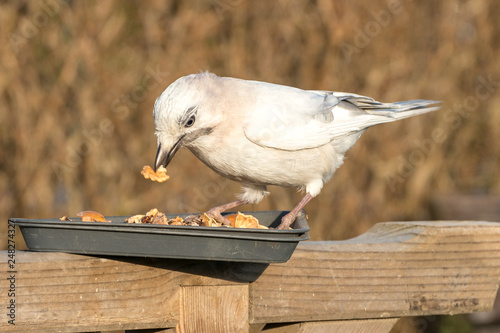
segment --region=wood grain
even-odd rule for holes
[[[16,252],[16,326],[9,325],[6,320],[0,321],[0,331],[73,331],[177,328],[177,332],[206,327],[215,332],[229,326],[234,331],[259,331],[269,323],[295,323],[340,320],[395,318],[403,316],[466,313],[490,310],[495,298],[500,275],[500,223],[464,222],[409,222],[378,224],[368,232],[351,240],[331,242],[301,242],[288,263],[270,265],[182,260],[169,260],[138,258],[104,258],[58,253]],[[5,269],[0,281],[0,304],[8,304],[8,276]],[[7,253],[3,251],[0,255],[3,267],[7,267]],[[217,322],[210,322],[209,318],[217,318]]]
[[[215,333],[234,332],[236,333],[249,331],[248,316],[248,286],[244,285],[241,286],[232,285],[228,286],[192,286],[182,287],[181,292],[180,319],[176,332],[182,333],[197,332]]]
[[[331,321],[310,322],[306,322],[291,324],[287,324],[274,326],[270,325],[266,326],[265,333],[389,333],[398,320],[398,318],[385,318],[383,319],[351,320]]]
[[[298,247],[291,259],[286,265],[270,265],[263,275],[251,285],[251,321],[257,323],[270,322],[322,320],[360,318],[372,318],[461,313],[489,310],[493,304],[500,275],[500,231],[498,223],[467,222],[459,223],[446,222],[426,223],[380,223],[361,237],[341,242],[305,242]]]
[[[224,278],[224,268],[228,264],[213,262],[202,263],[195,261],[144,259],[146,258],[102,258],[61,253],[48,253],[17,251],[16,256],[16,299],[17,307],[16,326],[7,325],[7,321],[0,321],[0,330],[38,331],[42,328],[52,331],[56,329],[65,332],[92,330],[131,329],[176,327],[179,317],[180,285],[205,285],[216,286],[222,284],[226,285],[237,283]],[[7,292],[1,292],[0,297],[1,304],[8,304]],[[0,291],[8,290],[6,277],[0,281]],[[6,262],[7,254],[3,252],[1,258]]]

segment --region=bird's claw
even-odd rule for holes
[[[213,208],[208,211],[205,214],[209,217],[222,224],[222,225],[229,226],[231,225],[231,221],[223,216],[219,210],[215,208]]]
[[[281,230],[286,229],[290,229],[290,225],[295,221],[296,215],[290,213],[284,216],[283,215],[281,222],[276,229],[280,229]]]

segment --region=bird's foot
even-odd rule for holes
[[[282,217],[282,219],[280,225],[276,228],[279,229],[288,229],[293,222],[294,222],[296,218],[300,213],[303,208],[313,197],[310,193],[306,193],[306,194],[302,199],[289,213]]]
[[[220,207],[215,207],[206,212],[205,214],[209,217],[222,224],[222,225],[229,226],[231,225],[231,221],[223,216],[221,213],[221,212],[218,208]]]
[[[243,200],[239,200],[232,202],[219,206],[213,208],[209,210],[205,213],[208,216],[212,218],[216,221],[224,225],[229,226],[231,225],[231,221],[224,217],[221,213],[225,212],[226,210],[231,209],[244,204],[248,203],[247,201]]]
[[[290,225],[294,222],[298,214],[294,213],[295,212],[291,212],[282,217],[281,222],[276,229],[284,230],[285,229],[290,229]]]

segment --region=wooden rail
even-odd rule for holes
[[[474,222],[394,222],[378,224],[366,233],[354,239],[342,241],[300,243],[290,260],[282,264],[255,264],[115,257],[107,258],[59,253],[16,252],[15,293],[15,326],[8,322],[8,314],[0,323],[0,331],[89,331],[159,329],[174,332],[313,332],[388,332],[400,317],[424,315],[468,313],[491,310],[496,295],[500,276],[500,223]],[[12,286],[7,268],[0,282],[0,303],[7,315],[11,298],[8,291]],[[2,268],[7,266],[8,252],[1,252]]]

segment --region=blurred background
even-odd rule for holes
[[[144,180],[140,173],[143,165],[153,165],[156,149],[152,113],[154,101],[169,84],[181,76],[209,70],[218,75],[265,81],[309,89],[345,91],[369,96],[384,102],[422,98],[444,101],[444,107],[438,112],[370,128],[347,155],[344,164],[322,191],[307,207],[312,240],[330,240],[350,238],[364,232],[377,222],[401,220],[464,219],[500,221],[500,61],[500,2],[494,0],[390,1],[259,1],[231,0],[192,1],[79,1],[41,0],[37,1],[1,1],[0,8],[2,46],[0,50],[0,220],[7,222],[8,217],[52,218],[92,209],[107,215],[124,215],[144,213],[154,207],[167,213],[198,212],[234,199],[240,186],[218,176],[186,150],[181,150],[168,168],[171,179],[163,185]],[[270,187],[271,195],[260,204],[241,208],[247,210],[291,209],[303,195],[294,190]],[[6,222],[0,228],[2,248],[6,248]]]

